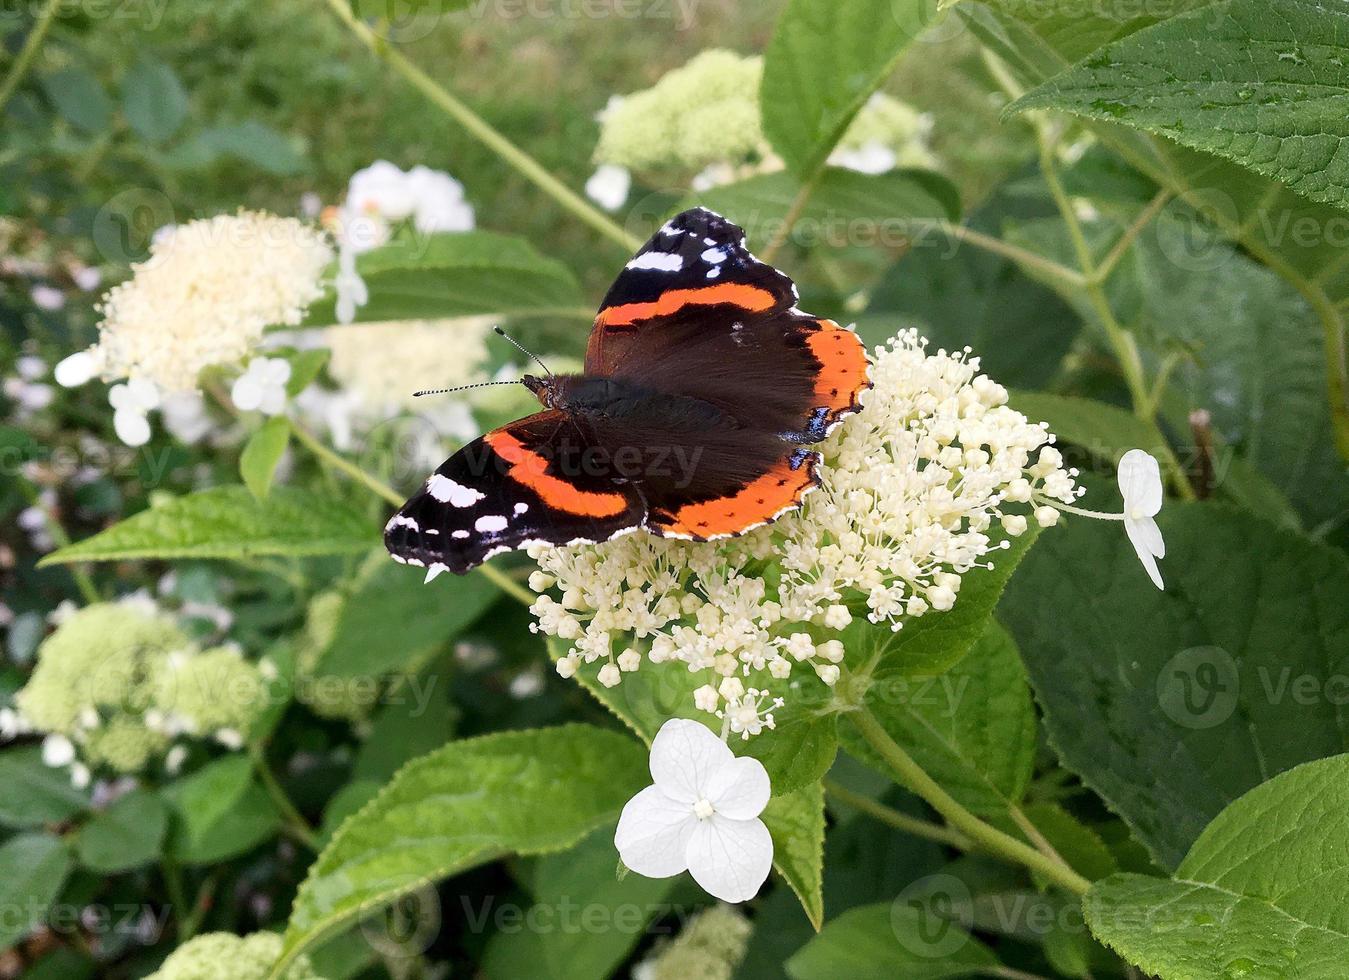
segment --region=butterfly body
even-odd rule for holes
[[[395,560],[428,568],[428,579],[444,569],[461,573],[499,552],[539,542],[555,544],[601,541],[641,529],[662,536],[702,540],[741,534],[795,508],[815,485],[819,454],[809,448],[860,405],[859,396],[869,385],[866,354],[855,333],[795,309],[796,291],[789,278],[748,253],[740,228],[709,211],[694,208],[669,221],[624,269],[602,303],[588,346],[584,374],[523,378],[544,410],[489,433],[449,458],[386,526],[385,543]]]

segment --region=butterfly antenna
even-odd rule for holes
[[[543,361],[536,355],[519,344],[515,339],[511,337],[499,326],[495,326],[494,331],[526,355],[531,358],[542,367],[549,377],[553,377],[553,373]]]
[[[517,380],[515,381],[493,381],[476,383],[448,388],[424,390],[417,391],[413,393],[413,397],[442,394],[483,387],[497,385],[517,385],[523,383]]]

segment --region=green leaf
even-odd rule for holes
[[[164,795],[181,817],[189,837],[201,837],[212,827],[224,819],[246,790],[252,778],[252,764],[247,756],[237,754],[224,757],[165,787]]]
[[[794,980],[889,980],[948,980],[989,975],[998,965],[997,959],[986,946],[968,934],[954,918],[946,919],[926,910],[897,903],[883,903],[852,908],[828,923],[823,930],[785,963],[786,974]]]
[[[941,674],[958,662],[984,633],[1008,580],[1040,536],[1040,529],[1032,520],[1027,530],[1018,537],[1008,539],[1010,547],[989,553],[992,568],[976,568],[963,575],[957,600],[953,608],[945,612],[933,611],[908,622],[896,633],[884,635],[875,675],[879,678],[896,674],[913,677],[931,677]]]
[[[1349,137],[1349,118],[1342,89],[1325,81],[1349,55],[1344,38],[1349,32],[1349,11],[1315,0],[1231,0],[1145,29],[1096,51],[1081,64],[1051,79],[1010,106],[1008,110],[1055,109],[1155,132],[1192,148],[1214,153],[1282,183],[1313,200],[1349,207],[1349,161],[1341,158],[1341,147]]]
[[[261,502],[267,497],[276,469],[289,442],[291,428],[289,420],[282,415],[270,418],[252,435],[241,453],[239,465],[241,477],[249,491]]]
[[[377,539],[377,531],[362,517],[331,497],[315,495],[295,488],[278,487],[260,502],[243,486],[228,486],[208,489],[172,499],[133,516],[104,531],[46,556],[40,564],[151,558],[169,559],[198,558],[242,559],[266,555],[314,555],[347,553],[368,550]]]
[[[295,398],[316,379],[331,355],[331,349],[324,347],[296,351],[288,357],[291,365],[291,376],[285,385],[288,398]]]
[[[568,725],[556,728],[499,733],[450,744],[406,765],[376,799],[342,825],[312,866],[295,899],[286,936],[285,951],[276,972],[306,948],[353,920],[371,913],[426,884],[507,853],[538,854],[568,847],[602,824],[615,819],[624,803],[648,782],[645,753],[638,742],[622,734],[583,725]]]
[[[129,124],[142,139],[155,144],[162,143],[174,135],[182,124],[188,111],[188,96],[171,66],[142,54],[122,81],[123,112]]]
[[[822,683],[809,682],[794,690],[792,700],[774,712],[776,728],[748,741],[733,739],[729,744],[737,754],[757,758],[767,769],[774,794],[788,793],[819,781],[835,759],[837,743],[837,720],[828,705],[829,693]],[[685,718],[705,723],[709,716],[695,707],[693,692],[708,681],[706,675],[679,669],[645,669],[623,674],[621,684],[609,689],[598,682],[595,668],[579,670],[573,679],[649,745],[662,724],[672,718]],[[550,636],[547,641],[548,656],[556,663],[566,652],[566,644]]]
[[[843,5],[829,0],[789,0],[765,52],[760,101],[765,136],[792,171],[805,180],[818,172],[860,109],[891,73],[905,47],[916,38],[935,13],[935,0],[858,0]]]
[[[1167,504],[1158,519],[1168,549],[1162,568],[1166,591],[1154,589],[1118,525],[1076,519],[1049,533],[1010,583],[998,615],[1017,640],[1058,756],[1121,815],[1162,867],[1174,867],[1208,821],[1234,799],[1272,774],[1346,748],[1349,725],[1339,704],[1349,659],[1349,560],[1343,553],[1227,508],[1201,504]]]
[[[62,118],[78,129],[90,134],[102,133],[111,123],[113,105],[100,80],[85,68],[73,66],[42,76],[42,85],[45,92]]]
[[[135,790],[117,800],[103,812],[99,813],[80,830],[76,845],[81,866],[93,871],[110,874],[129,870],[150,863],[160,856],[168,826],[168,810],[159,796],[147,790]]]
[[[1119,870],[1116,860],[1099,834],[1076,818],[1061,806],[1054,803],[1037,803],[1023,807],[1023,814],[1071,868],[1090,881],[1099,880]],[[1037,873],[1033,875],[1043,888],[1047,884]]]
[[[1056,436],[1114,464],[1129,449],[1140,448],[1157,457],[1171,452],[1169,446],[1156,425],[1118,407],[1084,398],[1018,391],[1011,394],[1011,405],[1033,422],[1044,421]]]
[[[965,807],[983,818],[1006,818],[1008,807],[1021,801],[1032,774],[1036,744],[1035,714],[1026,677],[1014,642],[1000,627],[990,622],[967,656],[939,676],[920,678],[899,676],[874,683],[867,693],[866,707],[892,738]],[[884,761],[848,722],[841,727],[842,744],[851,755],[894,778]]]
[[[774,866],[795,893],[812,924],[818,932],[824,922],[823,891],[824,796],[822,784],[817,782],[785,795],[774,796],[761,817],[772,838],[774,847]]]
[[[423,587],[424,570],[392,562],[381,547],[370,559],[367,569],[354,593],[345,600],[330,646],[321,654],[312,672],[319,676],[377,676],[388,671],[415,667],[419,658],[449,642],[481,616],[501,594],[485,575],[448,576]]]
[[[71,868],[71,858],[67,847],[57,836],[43,833],[26,833],[12,837],[0,846],[0,907],[6,914],[0,918],[0,952],[9,949],[45,920],[47,909],[59,895]]]
[[[459,713],[449,700],[450,685],[441,674],[423,673],[406,677],[403,683],[387,691],[380,700],[385,706],[375,718],[368,734],[357,752],[352,771],[353,779],[374,781],[378,786],[384,784],[408,761],[442,746],[453,737]]]
[[[807,246],[877,245],[894,248],[925,238],[937,222],[958,220],[961,212],[957,188],[939,174],[918,170],[899,170],[874,175],[828,166],[821,174],[787,239]],[[802,184],[789,172],[780,171],[749,178],[692,195],[686,204],[710,207],[744,227],[751,245],[763,246],[777,236]]]
[[[651,879],[633,873],[616,880],[612,826],[593,833],[573,849],[541,857],[536,864],[530,889],[535,902],[523,910],[523,922],[497,918],[504,913],[490,904],[490,897],[483,897],[474,914],[492,914],[498,929],[489,942],[481,962],[482,974],[494,980],[527,977],[539,980],[590,980],[610,976],[645,935],[651,919],[668,907],[663,904],[676,879]]]
[[[570,271],[561,263],[543,256],[526,240],[484,231],[404,238],[359,256],[357,266],[369,289],[370,302],[357,311],[357,321],[381,321],[423,318],[440,318],[482,314],[513,315],[576,311],[585,304],[580,289]],[[311,324],[330,324],[336,321],[333,298],[318,301],[310,310],[306,321]]]
[[[1170,881],[1126,873],[1097,882],[1084,899],[1084,914],[1094,935],[1147,973],[1168,980],[1217,976],[1309,980],[1339,980],[1349,959],[1349,921],[1344,896],[1343,854],[1349,853],[1349,756],[1341,755],[1300,765],[1251,790],[1222,811],[1197,839]]]
[[[250,850],[273,834],[279,825],[279,817],[266,794],[253,780],[251,761],[245,755],[231,755],[213,762],[189,776],[165,787],[164,796],[178,816],[170,841],[170,850],[178,860],[194,864],[211,864]]]
[[[43,763],[41,749],[37,746],[10,749],[0,752],[0,786],[6,787],[6,791],[0,794],[0,825],[16,828],[26,828],[65,822],[89,807],[89,798],[85,792],[71,787],[68,771],[48,767]]]
[[[212,163],[217,155],[224,155],[278,176],[287,176],[302,172],[305,160],[290,137],[265,124],[255,120],[248,120],[242,123],[218,126],[203,130],[197,139],[204,163]]]

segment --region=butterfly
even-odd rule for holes
[[[860,394],[870,386],[866,349],[853,331],[796,309],[798,293],[790,278],[749,253],[742,228],[710,210],[695,207],[668,220],[623,268],[601,304],[590,333],[582,375],[525,375],[521,382],[540,400],[543,410],[490,432],[465,446],[439,467],[386,525],[384,543],[395,561],[427,568],[427,582],[445,570],[461,574],[499,553],[541,542],[555,545],[601,542],[634,532],[699,541],[740,535],[794,510],[817,484],[821,454],[813,449],[844,417],[860,409]]]

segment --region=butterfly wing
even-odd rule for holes
[[[640,387],[715,405],[732,424],[676,431],[662,415],[622,419],[623,432],[610,432],[598,421],[600,442],[626,438],[648,447],[672,442],[684,460],[699,460],[678,484],[657,474],[643,480],[641,488],[649,506],[648,530],[673,536],[702,538],[735,535],[793,508],[815,486],[818,455],[800,448],[823,439],[840,420],[860,408],[860,395],[870,384],[865,349],[853,331],[796,309],[797,291],[789,278],[750,254],[739,226],[701,207],[673,217],[626,266],[601,306],[588,346],[586,372],[632,382]]]
[[[386,525],[383,541],[396,561],[428,568],[428,580],[445,569],[461,574],[498,553],[541,541],[553,544],[606,540],[641,525],[646,509],[633,487],[618,484],[590,461],[595,454],[594,435],[582,420],[551,409],[519,420],[480,437],[446,460]]]

